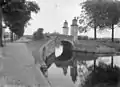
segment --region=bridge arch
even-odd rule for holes
[[[67,45],[72,47],[73,49],[74,45],[73,41],[65,39],[64,39],[60,41],[62,42],[61,43],[65,46],[67,46]],[[64,43],[66,44],[63,44]]]
[[[62,60],[60,61],[70,60],[71,59],[73,55],[72,52],[73,46],[73,42],[69,40],[64,40],[66,39],[62,40],[61,39],[62,51],[61,56],[60,54],[57,58],[56,56],[56,60]]]

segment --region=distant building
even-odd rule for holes
[[[74,41],[78,40],[77,39],[78,33],[78,27],[79,29],[77,22],[77,18],[76,17],[72,20],[71,31],[71,35],[74,36]]]
[[[63,33],[64,35],[68,35],[69,30],[68,23],[65,19],[65,21],[63,27]]]

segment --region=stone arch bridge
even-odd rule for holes
[[[40,47],[39,51],[40,55],[40,59],[41,58],[45,61],[47,57],[50,57],[52,53],[53,54],[55,51],[55,47],[61,45],[61,42],[65,42],[63,41],[70,43],[73,47],[74,44],[72,40],[73,38],[73,36],[63,35],[55,35],[51,36],[54,37],[50,39]]]
[[[76,57],[79,57],[80,60],[91,60],[96,59],[99,55],[100,57],[105,56],[107,56],[116,55],[117,53],[115,49],[113,48],[108,47],[104,45],[99,42],[97,42],[93,40],[80,40],[80,43],[77,44],[73,42],[73,36],[63,35],[53,35],[52,34],[53,38],[49,39],[46,43],[41,46],[43,47],[40,47],[38,55],[39,53],[41,59],[42,58],[45,62],[46,58],[51,57],[52,57],[55,55],[51,56],[54,52],[55,54],[55,46],[58,45],[58,47],[61,43],[61,41],[65,41],[66,43],[66,40],[69,44],[70,42],[73,48],[72,50],[73,50]]]
[[[54,37],[56,37],[55,41],[56,45],[60,45],[61,41],[66,41],[72,44],[73,45],[74,45],[73,40],[73,36],[65,35],[57,35]]]

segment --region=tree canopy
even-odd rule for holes
[[[32,1],[19,0],[19,2],[17,2],[14,0],[10,1],[6,1],[6,3],[2,6],[3,12],[3,18],[6,25],[7,27],[8,25],[9,29],[17,35],[20,36],[22,36],[24,32],[24,27],[28,25],[30,19],[32,18],[31,15],[32,12],[37,13],[38,13],[40,9],[36,2]]]
[[[36,32],[33,33],[33,39],[35,40],[39,40],[44,39],[44,34],[43,33],[44,29],[42,28],[38,28]]]
[[[88,21],[87,26],[89,26],[93,28],[95,28],[95,33],[97,28],[98,26],[99,28],[99,29],[108,27],[112,29],[112,41],[114,37],[114,25],[118,24],[119,23],[120,13],[120,7],[119,9],[120,5],[120,1],[116,0],[89,0],[85,1],[83,4],[82,2],[82,7],[84,11],[83,11],[89,22]]]

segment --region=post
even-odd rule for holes
[[[114,42],[114,24],[112,24],[112,42]]]
[[[13,32],[11,30],[11,42],[13,42]]]
[[[94,61],[94,72],[96,68],[96,58]]]
[[[2,8],[0,6],[0,46],[3,47],[3,43],[2,38],[3,38],[3,34],[2,21]]]
[[[2,41],[5,46],[5,29],[2,25]]]
[[[113,69],[114,65],[114,60],[112,55],[111,57],[111,66]]]

